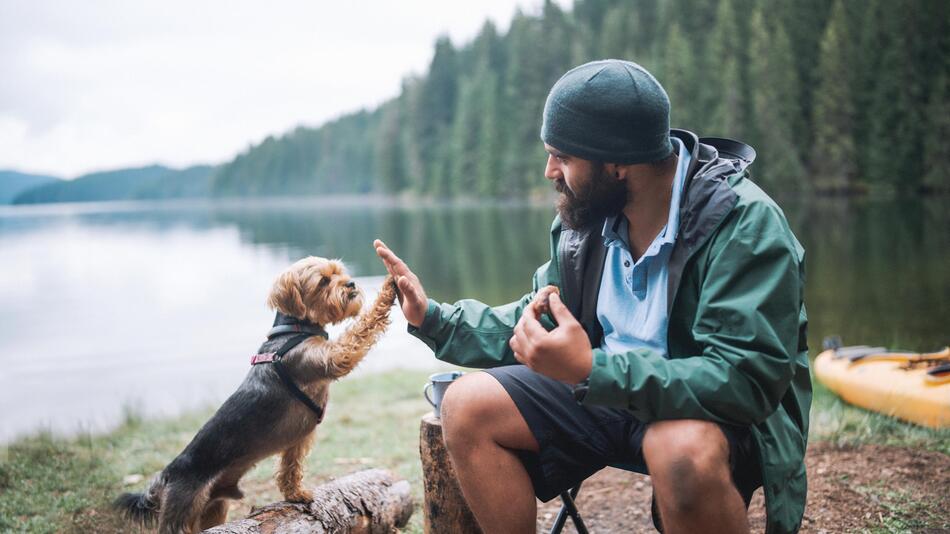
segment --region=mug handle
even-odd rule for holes
[[[433,387],[433,383],[429,382],[424,386],[423,390],[423,394],[424,398],[434,407],[435,409],[436,405],[430,397],[429,394],[430,389]]]

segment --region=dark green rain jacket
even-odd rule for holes
[[[625,408],[642,421],[692,418],[750,427],[757,445],[766,501],[768,533],[796,532],[800,525],[806,499],[805,453],[811,397],[804,302],[804,251],[792,232],[780,207],[749,179],[746,167],[755,157],[754,149],[736,141],[711,138],[699,140],[692,132],[674,130],[670,133],[683,141],[692,156],[685,193],[681,202],[681,224],[670,260],[669,289],[668,358],[647,348],[614,355],[594,348],[590,386],[583,404]],[[551,260],[535,271],[532,292],[515,302],[493,308],[472,299],[443,305],[431,300],[422,326],[409,330],[431,348],[439,359],[466,367],[485,368],[517,363],[508,343],[522,312],[540,286],[557,285],[565,303],[586,329],[593,348],[601,346],[602,332],[596,316],[596,301],[605,256],[600,223],[581,229],[566,229],[555,219],[551,232]]]

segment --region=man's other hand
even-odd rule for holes
[[[418,278],[399,257],[394,254],[380,239],[374,240],[374,246],[377,254],[383,262],[388,272],[394,276],[399,292],[398,296],[402,311],[409,324],[417,328],[423,323],[428,305],[428,300],[425,292]]]
[[[569,383],[577,383],[589,377],[592,367],[592,348],[586,333],[581,325],[562,302],[558,293],[551,293],[549,297],[550,311],[559,326],[549,332],[540,324],[536,301],[528,305],[514,330],[514,334],[509,343],[514,352],[516,359],[537,372],[554,379]]]

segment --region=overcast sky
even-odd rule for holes
[[[174,166],[223,162],[270,134],[280,134],[298,125],[317,125],[342,114],[376,105],[398,94],[403,77],[424,72],[431,58],[436,37],[447,32],[457,45],[471,41],[487,18],[505,31],[517,5],[529,13],[539,12],[541,0],[403,0],[295,1],[196,0],[126,1],[0,0],[0,168],[73,177],[91,171],[157,163]],[[569,8],[571,0],[561,0],[557,3]]]

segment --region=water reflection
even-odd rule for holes
[[[553,211],[549,205],[405,206],[383,199],[349,199],[250,202],[124,203],[11,207],[0,208],[0,406],[21,405],[0,420],[0,439],[44,425],[72,431],[77,420],[99,429],[115,421],[124,403],[140,403],[146,412],[169,414],[201,404],[218,402],[246,372],[246,354],[255,348],[271,317],[262,303],[274,275],[292,261],[308,254],[343,258],[366,286],[377,285],[384,271],[370,244],[381,237],[415,269],[433,298],[447,302],[471,296],[495,305],[514,300],[530,289],[531,274],[549,257],[548,234]],[[939,199],[877,200],[783,199],[789,222],[807,250],[807,299],[813,355],[825,334],[840,333],[845,341],[929,351],[948,343],[946,323],[950,312],[950,217]],[[405,333],[405,322],[397,322],[378,352],[363,365],[367,369],[434,364],[424,347]]]
[[[530,277],[549,252],[548,238],[553,209],[545,206],[469,206],[416,208],[378,206],[358,209],[299,205],[278,210],[268,209],[245,211],[215,210],[213,214],[216,222],[238,226],[243,240],[259,245],[287,248],[299,255],[309,254],[340,257],[358,274],[381,275],[385,272],[371,245],[373,238],[380,237],[409,264],[423,282],[429,295],[438,300],[455,300],[465,297],[476,297],[493,304],[502,304],[530,290]]]

